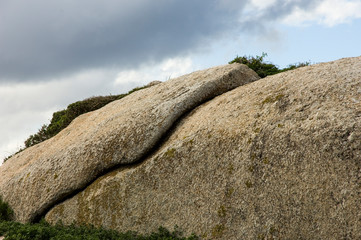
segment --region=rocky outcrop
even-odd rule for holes
[[[178,224],[186,233],[194,232],[206,239],[361,239],[361,233],[361,133],[361,56],[305,67],[273,76],[239,87],[200,106],[183,118],[162,145],[142,162],[133,166],[121,167],[99,178],[84,190],[53,208],[46,216],[46,220],[54,223],[60,220],[64,223],[91,224],[124,231],[129,230],[149,232],[160,226],[171,228]],[[129,135],[128,140],[133,141],[134,135]],[[140,99],[145,92],[137,94]]]
[[[15,220],[23,222],[32,221],[45,213],[49,208],[85,187],[97,178],[111,169],[126,164],[135,163],[152,150],[165,134],[180,117],[197,106],[216,96],[242,85],[259,79],[257,74],[244,65],[237,64],[217,67],[183,76],[136,92],[118,101],[113,102],[101,109],[81,116],[76,119],[65,129],[53,138],[28,149],[14,156],[0,167],[0,193],[15,211]]]

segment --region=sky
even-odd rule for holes
[[[154,80],[164,81],[184,74],[218,65],[226,64],[237,56],[260,56],[263,52],[268,54],[265,60],[282,67],[295,63],[308,61],[314,63],[331,61],[346,57],[361,56],[361,0],[153,0],[104,0],[100,1],[92,0],[34,0],[30,1],[14,0],[0,0],[0,160],[20,149],[28,136],[37,132],[43,124],[48,124],[53,112],[65,109],[70,103],[94,96],[124,93],[135,87],[144,85]]]

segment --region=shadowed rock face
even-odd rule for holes
[[[99,178],[81,192],[50,210],[45,219],[54,223],[60,220],[64,223],[91,224],[124,231],[130,230],[149,232],[160,226],[171,228],[178,224],[186,233],[194,232],[206,239],[361,239],[361,118],[361,56],[306,67],[273,76],[239,87],[212,100],[197,108],[180,121],[170,136],[156,151],[140,164],[119,168]]]
[[[74,120],[70,126],[51,139],[28,149],[14,156],[0,167],[0,193],[14,210],[16,220],[23,222],[31,221],[44,214],[47,209],[83,188],[110,169],[139,161],[141,157],[147,154],[182,115],[216,96],[242,85],[259,79],[256,73],[244,65],[237,64],[217,67],[183,76],[134,93],[120,100],[109,104],[103,108],[81,116]]]

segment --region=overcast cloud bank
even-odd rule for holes
[[[251,0],[246,1],[234,0],[153,1],[143,0],[125,1],[111,0],[97,1],[93,0],[61,1],[36,0],[25,3],[19,0],[1,2],[0,8],[0,82],[45,81],[58,76],[66,76],[75,72],[96,68],[112,68],[123,69],[139,67],[141,64],[158,62],[168,58],[183,56],[207,48],[207,43],[228,34],[236,34],[241,31],[258,31],[258,34],[272,28],[271,22],[285,18],[295,12],[298,19],[305,14],[310,19],[310,10],[325,5],[319,0],[288,1],[284,0],[272,1]],[[347,7],[354,11],[357,4],[350,2]]]

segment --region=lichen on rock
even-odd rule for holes
[[[60,220],[67,224],[79,224],[90,223],[123,231],[130,230],[148,233],[161,225],[170,228],[179,225],[189,234],[193,232],[207,239],[361,239],[361,223],[359,211],[361,204],[360,188],[361,148],[361,107],[359,103],[361,84],[361,57],[319,64],[276,75],[239,87],[216,98],[197,108],[180,121],[170,136],[159,149],[137,166],[116,170],[106,175],[80,193],[55,207],[46,216],[47,220],[54,223]],[[88,207],[85,212],[83,204]],[[82,214],[88,214],[82,219]]]

